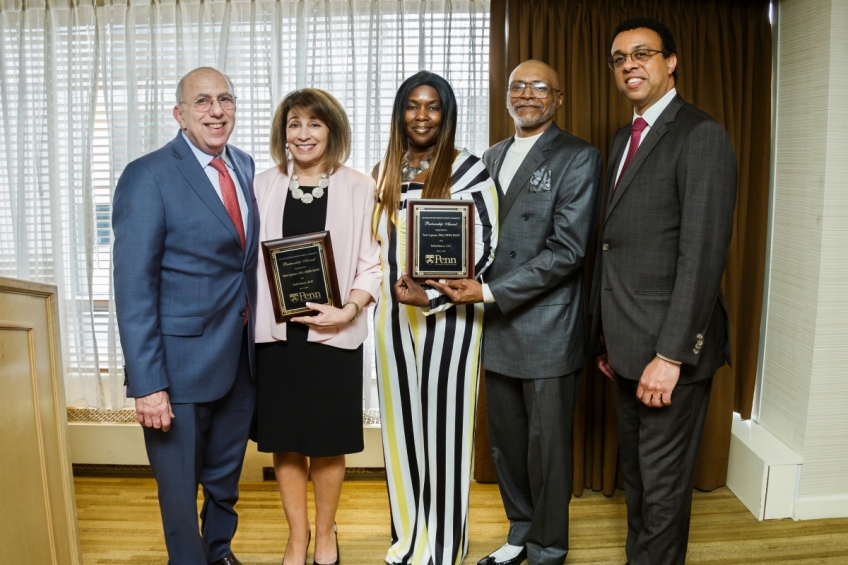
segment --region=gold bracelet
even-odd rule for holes
[[[360,305],[356,302],[352,300],[347,302],[343,305],[343,308],[350,304],[354,305],[355,309],[356,309],[354,317],[349,321],[351,322],[355,320],[356,320],[359,315],[361,311],[361,309]]]

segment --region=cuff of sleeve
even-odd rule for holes
[[[488,284],[482,284],[482,289],[483,299],[484,303],[494,303],[495,299],[490,290]]]
[[[678,365],[681,365],[682,363],[683,362],[675,360],[664,356],[658,353],[656,353],[657,357],[668,362]]]
[[[422,314],[426,316],[430,315],[435,308],[439,307],[433,302],[442,295],[437,290],[430,288],[424,289],[429,301],[428,305],[424,307],[420,307]]]

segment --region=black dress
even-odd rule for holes
[[[256,344],[258,381],[257,394],[257,443],[259,452],[296,452],[309,457],[325,457],[359,452],[364,449],[362,419],[363,348],[348,350],[318,343],[307,342],[308,326],[290,321],[287,325],[287,340]],[[283,236],[288,237],[325,230],[328,194],[325,188],[325,195],[306,204],[294,199],[288,190],[283,220]],[[305,192],[310,192],[312,187],[302,187]]]

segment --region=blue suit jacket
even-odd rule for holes
[[[226,147],[249,205],[245,252],[241,249],[239,236],[217,193],[181,133],[165,146],[130,163],[119,178],[114,197],[112,223],[115,237],[113,254],[116,308],[126,373],[127,396],[136,398],[167,389],[172,403],[208,402],[225,396],[235,379],[242,340],[245,303],[255,312],[259,217],[253,188],[254,162],[249,155],[231,146]],[[253,355],[253,324],[248,322],[251,375],[255,375]]]

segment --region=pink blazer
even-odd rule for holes
[[[329,178],[327,213],[325,229],[331,232],[332,243],[339,288],[343,303],[347,300],[352,289],[359,289],[369,293],[376,302],[382,277],[379,246],[370,229],[374,205],[375,183],[373,179],[347,167],[343,166]],[[282,174],[277,167],[264,171],[254,178],[254,188],[260,215],[259,242],[282,238],[282,222],[292,165],[289,164],[289,174]],[[264,259],[261,250],[257,266],[258,292],[256,311],[254,315],[256,343],[286,340],[286,323],[277,324],[274,316]],[[308,341],[322,343],[344,349],[356,349],[367,337],[366,317],[364,313],[351,323],[337,328],[309,329]]]

